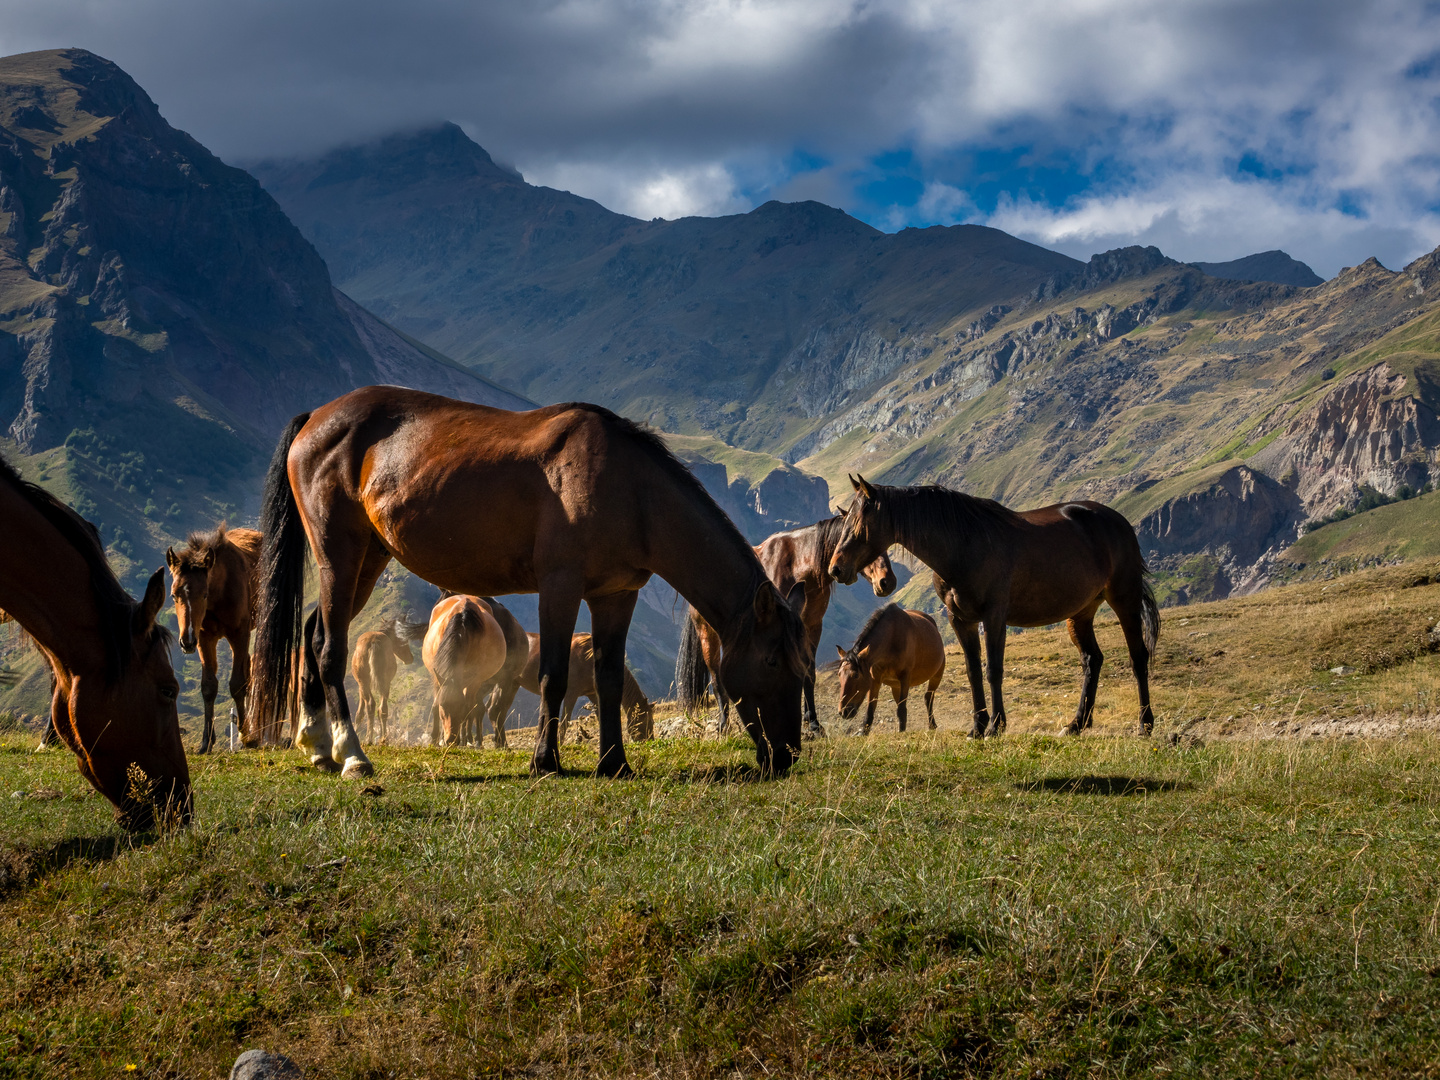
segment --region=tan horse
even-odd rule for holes
[[[576,704],[581,696],[598,705],[593,646],[590,634],[577,634],[572,637],[569,678],[561,715],[559,739],[563,740]],[[625,714],[627,734],[632,742],[653,738],[653,707],[627,666],[624,675],[622,707]],[[511,701],[519,687],[538,694],[540,683],[540,654],[539,635],[528,634],[529,648],[528,662],[517,676],[514,688],[508,693]]]
[[[434,688],[434,714],[442,728],[446,745],[467,744],[472,734],[478,743],[486,691],[495,675],[505,663],[507,650],[504,633],[488,606],[478,597],[458,594],[444,598],[434,607],[422,649],[424,664],[431,674]]]
[[[260,616],[256,636],[252,707],[269,719],[289,712],[298,656],[301,720],[297,741],[317,768],[363,777],[374,771],[354,732],[344,688],[350,624],[392,558],[439,587],[476,596],[538,591],[545,720],[530,765],[536,775],[559,772],[558,713],[565,697],[570,643],[581,602],[590,608],[600,700],[599,775],[627,776],[621,717],[626,637],[640,588],[656,573],[677,589],[722,635],[722,678],[755,744],[760,774],[783,774],[794,761],[800,746],[801,686],[811,659],[801,623],[769,581],[753,550],[699,482],[654,434],[599,406],[573,403],[513,413],[395,387],[366,387],[292,420],[277,445],[266,480],[262,512],[264,544]],[[318,618],[313,634],[302,631],[307,548],[320,564]]]
[[[185,653],[199,652],[202,665],[201,690],[204,707],[204,726],[198,753],[206,754],[215,742],[214,707],[219,688],[217,647],[221,638],[228,642],[232,657],[229,687],[243,741],[248,746],[280,742],[277,736],[247,730],[246,699],[250,670],[250,636],[255,616],[256,578],[261,536],[257,530],[242,528],[230,530],[222,522],[212,533],[192,532],[180,553],[167,547],[166,560],[172,576],[172,593],[180,632],[179,643]]]
[[[355,724],[364,716],[366,723],[366,743],[373,742],[373,727],[378,720],[381,744],[388,742],[389,696],[399,663],[412,664],[415,658],[410,642],[414,638],[423,638],[427,629],[425,624],[413,624],[397,620],[381,631],[367,632],[358,638],[351,665],[351,669],[359,687]]]
[[[839,713],[847,721],[855,716],[862,698],[868,700],[863,730],[866,735],[870,732],[881,686],[888,687],[896,704],[899,731],[906,731],[908,693],[912,687],[925,684],[924,701],[930,730],[936,728],[933,712],[934,696],[944,674],[946,663],[943,640],[932,617],[924,612],[909,610],[890,604],[872,613],[862,628],[851,651],[837,648],[840,656],[839,682],[840,698]]]
[[[1139,734],[1149,736],[1154,724],[1148,685],[1148,664],[1158,638],[1160,618],[1133,526],[1119,512],[1094,501],[1060,503],[1024,512],[937,486],[889,487],[851,478],[857,494],[845,518],[846,534],[830,564],[830,573],[841,582],[854,581],[857,568],[898,542],[934,570],[934,585],[964,650],[974,706],[972,737],[1000,735],[1007,726],[1002,694],[1006,626],[1036,627],[1067,620],[1070,636],[1082,656],[1082,689],[1076,717],[1064,731],[1076,735],[1090,725],[1103,655],[1094,634],[1093,618],[1100,605],[1107,601],[1118,618],[1126,640],[1139,695]],[[981,677],[979,629],[983,625],[986,637],[986,667],[994,715],[989,719]]]
[[[179,686],[170,659],[170,635],[155,620],[165,601],[163,567],[150,578],[143,600],[137,604],[114,577],[94,526],[42,489],[24,481],[0,458],[0,609],[19,624],[47,661],[54,679],[50,714],[57,734],[76,755],[81,775],[116,807],[118,821],[126,828],[147,828],[160,820],[189,821],[192,795],[177,711]]]
[[[478,597],[477,599],[495,619],[503,634],[506,648],[505,659],[500,668],[479,690],[483,708],[472,715],[473,729],[468,720],[459,739],[464,744],[483,745],[484,718],[489,715],[496,749],[506,748],[505,721],[519,687],[519,674],[526,664],[529,655],[530,639],[523,627],[510,611],[492,597]],[[431,745],[439,745],[443,739],[439,709],[431,708]]]
[[[844,518],[834,517],[800,529],[773,534],[754,549],[768,576],[783,596],[789,597],[798,587],[804,594],[800,612],[812,658],[804,683],[804,731],[807,737],[823,735],[814,706],[815,671],[814,657],[823,633],[823,624],[834,584],[827,567],[844,531]],[[708,684],[713,684],[721,711],[720,733],[728,727],[729,699],[718,677],[722,654],[720,638],[692,608],[682,638],[676,669],[676,685],[681,707],[690,712],[699,705]],[[888,596],[896,586],[896,577],[887,555],[882,553],[860,571],[870,582],[876,597]]]

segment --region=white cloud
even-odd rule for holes
[[[668,219],[690,216],[712,216],[746,212],[752,206],[737,194],[735,180],[723,164],[711,163],[679,168],[660,168],[612,162],[560,162],[521,164],[520,169],[529,182],[581,194],[619,212],[642,218],[662,217]]]

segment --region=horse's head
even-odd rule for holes
[[[167,548],[166,560],[172,576],[172,596],[174,600],[179,631],[179,642],[183,652],[192,653],[196,650],[198,633],[208,609],[210,571],[215,559],[214,548],[207,547],[200,551],[188,548],[177,555],[172,548]]]
[[[839,675],[840,697],[839,711],[842,718],[848,720],[855,716],[861,703],[867,696],[873,684],[873,677],[869,668],[854,650],[847,651],[837,646],[840,659]]]
[[[874,488],[861,477],[850,476],[856,494],[849,507],[844,513],[844,525],[840,540],[828,566],[830,576],[843,584],[852,585],[862,567],[868,567],[886,554],[894,540],[879,511],[879,497]]]
[[[51,707],[57,732],[78,756],[80,771],[117,809],[117,820],[129,830],[189,821],[191,811],[191,787],[177,715],[178,684],[170,659],[168,632],[154,621],[165,601],[163,570],[157,570],[150,580],[143,600],[130,611],[125,641],[115,643],[122,654],[101,671],[82,675],[55,665],[56,683]]]
[[[787,601],[767,579],[757,587],[752,604],[731,640],[724,642],[720,670],[721,681],[757,747],[757,763],[763,773],[779,775],[786,772],[797,756],[801,740],[801,689],[810,664],[808,637],[798,613],[804,602],[804,585],[796,584]]]
[[[397,659],[406,664],[412,664],[415,658],[411,645],[411,625],[403,619],[396,619],[392,625],[387,628],[387,633],[391,640],[393,652]]]
[[[861,573],[871,584],[875,596],[883,598],[889,596],[897,586],[897,579],[887,553],[883,553],[862,569]]]

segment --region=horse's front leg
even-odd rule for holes
[[[555,574],[542,582],[539,595],[540,675],[541,720],[531,765],[532,775],[560,774],[561,768],[558,747],[558,723],[567,690],[572,639],[582,594],[582,586],[578,576]]]
[[[879,684],[875,683],[871,686],[867,700],[865,717],[861,733],[868,736],[871,730],[878,703],[878,696]]]
[[[246,703],[250,676],[249,627],[227,638],[232,656],[232,665],[228,688],[236,713],[236,723],[242,739],[247,746],[273,745],[276,740],[268,738],[266,732],[248,730]]]
[[[1003,698],[1003,670],[1007,631],[1004,612],[993,612],[984,620],[986,652],[986,672],[989,685],[993,714],[989,725],[985,732],[986,737],[997,737],[1005,732],[1007,722]]]
[[[219,687],[217,650],[218,638],[206,634],[202,631],[198,636],[198,650],[202,664],[201,689],[204,712],[202,736],[198,753],[205,754],[209,752],[215,741],[214,720],[214,706]]]
[[[824,731],[819,723],[815,702],[816,669],[813,654],[805,676],[803,687],[804,713],[804,723],[802,731],[802,738],[815,738],[824,737]]]
[[[908,716],[908,684],[902,680],[897,686],[892,688],[892,696],[895,702],[897,711],[898,730],[902,733],[906,731]]]
[[[497,749],[507,748],[505,726],[511,706],[518,690],[518,684],[512,683],[508,685],[497,686],[491,701],[489,713],[494,736],[494,742]]]
[[[973,721],[969,737],[979,739],[985,736],[989,721],[981,667],[981,653],[978,623],[962,621],[952,615],[951,624],[964,652],[968,681],[972,693]]]
[[[626,591],[609,596],[590,600],[596,689],[599,700],[599,751],[598,774],[616,778],[633,776],[633,772],[626,759],[623,744],[622,703],[625,673],[625,648],[638,591]]]

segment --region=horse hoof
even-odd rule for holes
[[[801,734],[802,740],[808,741],[826,738],[826,732],[818,723],[812,726],[808,726],[803,729]]]
[[[328,757],[316,757],[312,759],[312,765],[318,770],[327,773],[335,774],[341,771],[341,765]]]
[[[1081,734],[1081,729],[1074,722],[1063,727],[1059,734],[1062,736],[1077,736]]]
[[[374,766],[367,760],[353,758],[344,765],[341,776],[346,779],[369,777],[374,775]]]
[[[612,779],[633,779],[636,775],[633,769],[629,766],[628,762],[621,762],[618,768],[603,768],[597,770],[597,775],[603,776]]]

